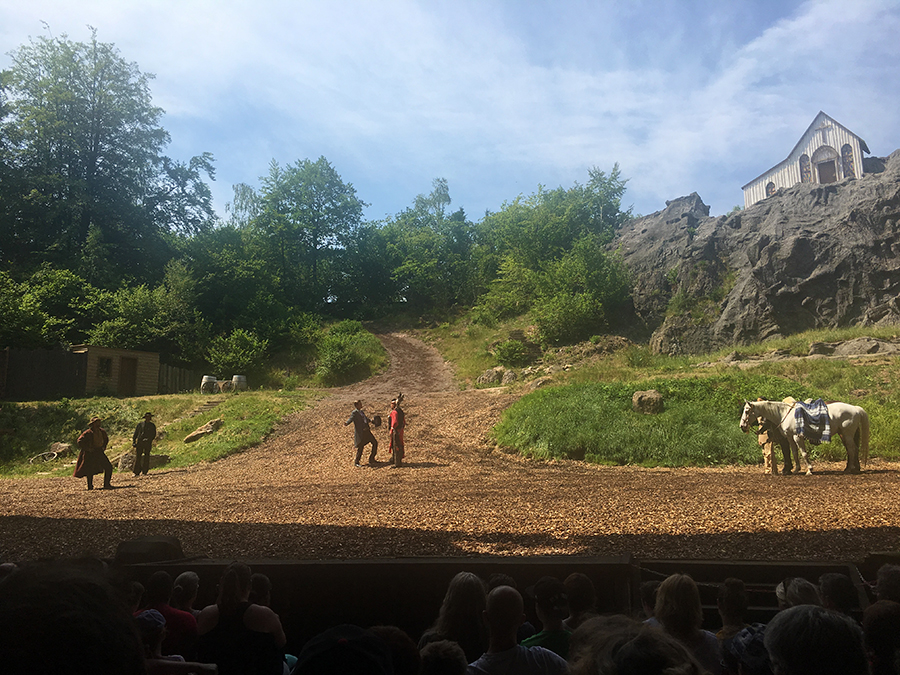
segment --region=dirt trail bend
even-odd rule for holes
[[[220,558],[318,559],[371,557],[565,554],[608,555],[630,552],[638,557],[762,560],[858,560],[868,551],[897,549],[900,538],[900,516],[896,506],[900,477],[897,465],[874,461],[862,476],[844,476],[836,465],[820,464],[818,475],[778,477],[763,474],[760,467],[656,469],[593,466],[571,461],[535,462],[496,451],[485,437],[516,396],[503,388],[459,391],[439,352],[406,334],[388,333],[379,336],[392,358],[387,372],[357,385],[332,390],[309,408],[286,419],[266,442],[228,459],[184,469],[162,469],[137,479],[116,473],[114,491],[85,491],[83,480],[71,478],[0,480],[0,561],[90,553],[111,558],[119,541],[145,535],[164,534],[178,536],[187,555]],[[385,416],[397,391],[405,392],[407,466],[389,469],[386,427],[374,430],[380,444],[376,467],[353,467],[352,427],[344,426],[355,399],[362,399],[367,413]]]

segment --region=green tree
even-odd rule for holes
[[[122,279],[158,279],[169,254],[163,235],[167,232],[196,232],[212,215],[211,198],[200,174],[211,173],[211,158],[207,153],[182,165],[160,155],[170,136],[159,124],[163,111],[152,103],[149,84],[153,76],[141,72],[136,64],[125,61],[113,44],[99,42],[94,28],[88,43],[74,42],[64,35],[59,38],[36,38],[11,53],[12,67],[3,77],[3,165],[14,179],[0,183],[0,212],[6,221],[0,231],[0,251],[16,266],[25,270],[43,260],[65,268],[80,268],[87,281],[116,286]]]

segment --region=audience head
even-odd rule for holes
[[[625,643],[637,636],[643,627],[640,622],[623,615],[613,615],[609,616],[598,616],[586,619],[571,635],[569,649],[570,675],[594,675],[613,672],[612,655]]]
[[[196,600],[199,590],[199,575],[193,571],[184,571],[175,578],[172,596],[170,603],[172,606],[186,611],[191,611]]]
[[[639,586],[639,593],[641,600],[642,608],[645,614],[648,618],[654,616],[657,592],[660,585],[660,581],[652,580],[643,582]]]
[[[467,659],[464,650],[455,642],[444,639],[426,644],[420,651],[421,663],[420,675],[465,675],[468,665]]]
[[[825,573],[819,577],[819,593],[822,605],[827,609],[831,609],[848,615],[858,604],[857,592],[853,583],[847,575],[839,573]]]
[[[862,624],[865,645],[871,666],[872,675],[896,675],[900,653],[900,603],[888,600],[879,600],[868,607],[864,610]]]
[[[738,672],[742,675],[773,675],[771,663],[764,642],[766,625],[757,623],[743,629],[723,646],[723,662],[726,666],[726,672]]]
[[[237,562],[233,562],[226,567],[219,583],[219,589],[216,603],[220,612],[227,613],[235,610],[240,603],[246,601],[249,596],[250,588],[251,570],[247,565]]]
[[[719,588],[717,603],[719,613],[724,623],[729,624],[743,624],[748,605],[748,598],[744,582],[736,578],[727,578]]]
[[[557,578],[550,576],[544,576],[529,591],[534,600],[537,614],[543,625],[545,630],[549,628],[558,628],[569,613],[568,599],[565,585]]]
[[[502,637],[511,635],[515,638],[516,630],[525,621],[524,611],[524,604],[521,594],[514,588],[507,586],[499,586],[488,593],[484,615],[484,619],[492,638],[498,636]]]
[[[565,587],[568,598],[570,613],[573,615],[594,610],[596,605],[596,593],[595,588],[589,577],[583,573],[575,572],[567,576],[564,582]]]
[[[249,602],[260,605],[270,606],[271,602],[271,593],[272,585],[270,580],[267,575],[260,573],[252,573],[250,580],[251,588],[249,596]]]
[[[473,619],[477,622],[485,607],[486,593],[483,581],[475,574],[468,572],[459,572],[453,577],[448,586],[439,614],[437,625],[441,632],[447,632],[443,629],[456,626],[461,622],[467,622]]]
[[[788,607],[800,605],[817,605],[821,606],[821,600],[816,586],[807,580],[799,577],[791,580],[786,590],[786,602]]]
[[[325,631],[314,637],[303,647],[291,675],[346,675],[350,673],[357,675],[392,675],[393,671],[390,651],[384,641],[371,632],[354,625],[344,624]]]
[[[618,675],[704,675],[706,672],[683,644],[673,637],[653,626],[644,626],[635,637],[621,645],[612,658],[614,670],[606,671]]]
[[[878,570],[877,577],[877,582],[875,592],[878,600],[888,600],[900,602],[900,565],[892,564],[885,564]]]
[[[686,574],[673,574],[664,580],[658,589],[655,610],[655,616],[665,630],[676,637],[685,638],[691,637],[700,629],[703,619],[702,606],[698,587],[692,578]]]
[[[127,601],[117,594],[106,578],[94,570],[63,563],[40,563],[26,566],[5,578],[0,585],[0,661],[4,672],[21,674],[62,673],[101,675],[144,674],[144,651],[132,617],[127,611]]]
[[[381,625],[370,627],[369,631],[384,642],[387,646],[390,652],[394,675],[419,675],[421,664],[421,660],[417,646],[406,632],[395,626]]]
[[[764,642],[776,675],[868,675],[868,665],[863,645],[862,631],[854,621],[845,615],[827,610],[820,606],[809,604],[804,604],[787,608],[776,615],[766,628]]]
[[[17,564],[10,562],[6,562],[1,564],[0,565],[0,581],[14,572],[18,569]]]
[[[142,601],[145,589],[143,585],[137,581],[132,581],[127,584],[125,589],[126,597],[125,601],[130,614],[134,615],[141,606]]]
[[[489,591],[498,586],[505,585],[517,588],[517,584],[515,580],[511,575],[503,573],[492,573],[488,578],[486,585],[487,591]]]
[[[145,605],[168,604],[171,598],[174,586],[173,580],[170,574],[165,571],[161,570],[153,573],[147,581],[145,589]]]
[[[162,614],[158,611],[150,608],[139,613],[135,617],[135,622],[145,648],[145,655],[149,657],[157,653],[162,643],[165,634],[166,626],[166,621]]]

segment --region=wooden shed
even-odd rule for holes
[[[791,187],[799,183],[822,184],[831,183],[850,178],[860,178],[863,174],[863,153],[870,153],[865,141],[829,116],[820,111],[786,159],[747,184],[743,188],[745,209],[775,193],[778,189]]]
[[[85,345],[72,346],[73,353],[86,355],[86,371],[85,394],[89,396],[94,395],[108,395],[124,397],[155,395],[158,390],[159,368],[159,354],[155,353],[123,349],[117,349]]]

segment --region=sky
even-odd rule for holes
[[[900,147],[900,0],[142,0],[0,0],[0,69],[10,67],[9,53],[36,36],[66,36],[86,43],[94,26],[100,41],[115,44],[123,58],[156,77],[150,84],[154,104],[166,110],[161,124],[172,136],[164,154],[181,161],[208,151],[215,156],[216,180],[211,183],[216,210],[223,219],[237,183],[258,187],[273,160],[283,165],[324,156],[364,202],[367,221],[392,216],[413,205],[416,195],[430,193],[435,178],[448,180],[452,210],[462,207],[472,221],[538,189],[586,183],[592,166],[608,173],[617,162],[628,183],[622,206],[644,215],[664,209],[667,201],[696,191],[716,216],[743,204],[742,186],[786,158],[820,109],[864,139],[874,156],[886,156]]]

